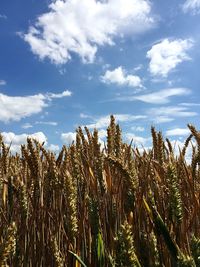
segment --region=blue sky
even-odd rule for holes
[[[167,1],[127,0],[104,0],[100,1],[92,0],[48,0],[43,1],[29,0],[1,0],[0,5],[0,126],[6,143],[12,142],[14,151],[19,149],[19,145],[30,135],[42,141],[46,141],[46,146],[56,151],[63,143],[68,144],[75,138],[75,130],[78,125],[87,125],[90,129],[99,128],[101,140],[105,138],[105,130],[108,123],[110,114],[115,114],[117,120],[123,129],[124,135],[124,140],[146,147],[150,146],[150,126],[154,126],[173,141],[178,140],[180,147],[188,133],[187,123],[192,123],[199,127],[200,98],[199,93],[200,77],[199,73],[200,61],[200,0]]]

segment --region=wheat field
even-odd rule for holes
[[[97,130],[90,132],[86,127],[77,129],[76,142],[72,143],[69,147],[63,146],[60,152],[57,156],[35,140],[27,139],[27,144],[22,145],[20,154],[14,155],[10,153],[10,147],[6,146],[1,136],[0,163],[0,266],[18,266],[31,267],[50,266],[61,267],[65,266],[74,267],[84,266],[91,267],[159,267],[165,267],[200,266],[200,145],[200,134],[193,125],[188,125],[191,132],[178,156],[174,153],[172,145],[169,140],[164,139],[161,132],[157,132],[155,128],[151,127],[152,141],[152,149],[141,151],[137,148],[122,141],[122,131],[112,115],[107,131],[107,141],[103,148],[100,144]],[[186,161],[186,152],[192,139],[192,154],[190,162]]]

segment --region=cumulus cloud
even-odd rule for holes
[[[146,129],[144,127],[138,126],[133,126],[132,125],[131,130],[139,132],[142,132]]]
[[[52,126],[56,126],[59,124],[57,122],[51,121],[36,121],[35,124],[46,125]]]
[[[68,145],[69,145],[73,144],[71,143],[76,140],[76,133],[74,132],[70,132],[66,133],[62,133],[61,135],[61,138],[62,142]]]
[[[110,115],[105,115],[107,116],[98,117],[100,118],[95,118],[93,119],[93,123],[86,125],[89,129],[96,128],[104,128],[109,126],[110,120]],[[144,115],[140,115],[122,114],[114,114],[115,120],[118,122],[130,122],[142,119],[144,119],[147,117]]]
[[[169,88],[167,89],[161,90],[157,92],[152,92],[154,93],[140,95],[132,97],[134,100],[139,100],[146,103],[157,104],[165,104],[170,102],[170,97],[175,96],[181,96],[190,94],[190,90],[186,88]]]
[[[182,8],[185,13],[190,12],[195,15],[195,14],[199,14],[200,12],[200,0],[187,0],[182,6]]]
[[[192,112],[187,109],[189,108],[183,107],[170,106],[166,107],[160,107],[159,109],[157,108],[152,108],[151,111],[152,111],[154,115],[172,115],[178,117],[185,117],[196,116],[197,114],[196,112]]]
[[[165,39],[160,42],[152,46],[152,47],[147,53],[147,58],[149,58],[150,59],[149,70],[152,75],[160,75],[163,77],[167,77],[170,71],[176,68],[177,65],[184,61],[190,60],[190,58],[187,52],[193,45],[193,41],[190,39],[181,40],[183,39],[177,39],[170,41],[169,39]]]
[[[121,96],[116,98],[115,100],[122,101],[136,101],[138,100],[146,103],[155,104],[165,104],[170,102],[170,98],[174,96],[181,96],[190,94],[192,92],[187,88],[168,88],[159,91],[146,94],[130,96]]]
[[[72,92],[68,90],[66,90],[61,93],[56,94],[54,93],[49,93],[47,94],[50,99],[59,98],[67,97],[72,95]]]
[[[36,114],[42,111],[47,105],[45,96],[41,94],[30,96],[8,96],[4,94],[0,94],[0,121],[7,122],[12,121],[10,120],[17,121],[18,121],[23,118],[28,117],[34,114]]]
[[[33,125],[29,123],[26,123],[21,126],[24,130],[25,129],[32,128],[33,126]]]
[[[104,129],[99,129],[98,131],[98,135],[100,139],[104,139],[107,135],[107,131]]]
[[[0,14],[0,19],[7,19],[7,16],[3,14]]]
[[[6,85],[6,81],[4,80],[0,80],[0,86]]]
[[[197,112],[191,111],[187,108],[189,107],[171,106],[166,106],[168,107],[151,108],[148,112],[149,116],[152,118],[155,123],[160,123],[169,122],[174,120],[174,118],[189,117],[197,116],[198,114]]]
[[[52,121],[37,121],[33,124],[35,125],[42,125],[57,126],[58,124],[59,123]],[[32,128],[33,126],[34,125],[30,123],[24,123],[21,127],[24,129]]]
[[[56,152],[55,153],[59,152],[59,146],[54,144],[51,144],[46,148],[52,152]]]
[[[144,146],[146,144],[148,144],[146,143],[152,139],[150,138],[146,138],[139,136],[134,135],[136,134],[130,133],[125,133],[124,136],[125,141],[129,143],[131,142],[135,145],[139,145],[140,147],[140,145]]]
[[[169,122],[174,121],[174,118],[172,117],[170,117],[166,115],[162,116],[163,115],[158,115],[160,116],[157,116],[153,119],[154,123],[158,123],[157,124],[161,123],[165,123]]]
[[[11,149],[10,147],[12,153],[18,152],[19,154],[21,145],[26,143],[28,137],[31,138],[33,138],[37,140],[41,143],[43,143],[47,144],[47,138],[43,132],[37,132],[32,134],[28,134],[24,133],[25,134],[20,134],[18,135],[12,132],[3,132],[2,135],[4,142],[8,145],[12,144],[11,145]]]
[[[40,59],[49,58],[54,64],[63,64],[70,60],[73,53],[78,54],[83,61],[88,63],[93,62],[99,46],[114,44],[114,38],[128,34],[137,34],[145,31],[152,27],[155,23],[154,19],[151,14],[151,9],[150,2],[146,0],[109,0],[105,1],[89,0],[80,1],[78,0],[54,0],[49,6],[49,12],[43,14],[38,17],[36,23],[30,27],[27,33],[23,35],[24,40],[30,44],[32,52],[40,57]]]
[[[192,107],[196,106],[196,107],[200,106],[200,103],[191,103],[187,102],[189,103],[181,103],[178,105],[183,106]]]
[[[166,136],[183,136],[187,135],[186,136],[190,134],[190,130],[187,128],[173,128],[175,129],[167,130],[166,132]]]
[[[85,119],[91,118],[91,116],[84,113],[80,113],[80,118]]]
[[[38,113],[42,111],[43,109],[49,105],[49,101],[50,101],[54,98],[58,98],[67,96],[71,95],[69,91],[64,91],[63,93],[59,94],[53,94],[49,93],[45,94],[40,94],[28,96],[10,96],[0,93],[0,121],[6,122],[13,121],[18,121],[22,119]],[[68,94],[65,92],[69,92]]]
[[[127,75],[125,70],[120,66],[119,67],[113,70],[107,70],[103,76],[101,76],[101,81],[108,84],[113,83],[122,86],[138,87],[142,87],[142,82],[140,77],[135,75]]]

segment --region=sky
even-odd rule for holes
[[[12,142],[12,151],[18,151],[21,143],[26,142],[27,135],[46,143],[46,147],[56,152],[61,148],[63,144],[69,145],[75,138],[75,131],[78,126],[86,126],[90,129],[98,128],[101,141],[105,139],[110,114],[114,114],[117,121],[123,129],[123,137],[126,142],[132,142],[137,146],[149,147],[151,143],[150,128],[154,126],[173,142],[177,142],[181,147],[189,132],[186,125],[191,122],[199,129],[200,97],[199,87],[200,83],[199,69],[200,65],[200,0],[172,0],[168,1],[146,0],[42,0],[0,0],[0,130],[6,143]]]

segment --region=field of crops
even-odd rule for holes
[[[0,266],[21,266],[28,267],[53,266],[60,267],[64,266],[75,267],[81,266],[94,267],[140,267],[200,266],[200,134],[194,126],[188,125],[191,135],[186,139],[184,148],[180,150],[179,156],[175,155],[170,141],[163,139],[161,132],[156,132],[155,127],[151,129],[153,146],[151,150],[142,152],[128,144],[123,143],[121,130],[112,115],[110,124],[107,130],[107,141],[103,149],[100,144],[98,138],[98,131],[91,132],[87,129],[78,128],[76,142],[69,147],[64,146],[58,155],[46,150],[43,145],[34,140],[28,139],[26,144],[21,146],[21,155],[11,155],[8,148],[1,138],[0,165]],[[188,146],[193,138],[195,143],[190,163],[186,162],[185,157]]]

